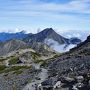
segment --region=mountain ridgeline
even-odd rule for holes
[[[61,83],[62,83],[60,87],[61,87],[61,90],[63,89],[64,90],[68,90],[66,89],[71,90],[90,90],[90,36],[89,36],[86,38],[88,39],[83,42],[77,45],[78,46],[74,48],[69,51],[70,52],[65,53],[57,58],[52,60],[52,61],[48,63],[48,67],[49,75],[48,82],[51,79],[53,81],[56,79],[55,83],[56,81],[61,81]],[[44,88],[45,86],[46,84],[44,84]],[[47,84],[49,85],[50,85],[52,84]]]
[[[26,41],[31,43],[32,42],[44,42],[46,38],[47,39],[52,39],[56,41],[60,44],[62,44],[67,43],[69,39],[63,37],[58,34],[51,28],[47,28],[42,31],[38,33],[33,35],[29,35],[27,39],[26,37]]]
[[[13,51],[15,51],[21,49],[29,48],[30,46],[24,42],[20,40],[17,40],[13,39],[5,42],[0,43],[0,56],[3,55],[5,55]]]
[[[69,47],[70,49],[73,48],[69,45],[73,45],[74,46],[82,42],[81,41],[81,40],[77,38],[74,37],[74,38],[69,39],[62,36],[57,33],[51,28],[47,28],[42,31],[36,34],[28,35],[29,36],[23,39],[26,43],[29,43],[33,48],[33,44],[35,48],[36,43],[35,45],[36,42],[38,46],[38,43],[42,43],[47,45],[55,50],[59,52],[64,52],[70,50],[68,49],[69,50],[65,50]]]
[[[8,40],[15,39],[22,39],[26,37],[27,37],[28,34],[24,34],[26,33],[23,31],[15,33],[8,33],[4,32],[0,33],[0,41],[4,42]]]
[[[85,56],[85,52],[86,54],[90,54],[90,36],[88,36],[86,40],[83,42],[77,45],[77,47],[71,49],[70,52],[74,52],[75,53],[76,51],[76,54],[78,50],[79,54],[83,53]]]
[[[82,41],[76,37],[71,38],[69,39],[62,36],[57,33],[51,28],[47,28],[42,31],[36,34],[25,34],[24,32],[22,36],[20,32],[11,35],[12,34],[9,34],[10,36],[4,35],[3,37],[4,39],[1,38],[0,47],[0,88],[2,90],[47,90],[90,90],[90,36],[88,36],[86,40],[84,42],[80,42]],[[67,52],[61,53],[56,52],[56,47],[58,52],[61,47],[67,49],[65,48],[69,47],[69,51]],[[72,48],[69,46],[73,46],[72,45],[77,47]],[[23,38],[24,33],[25,35]],[[18,35],[20,34],[20,37]],[[12,38],[9,37],[11,37],[12,35]]]
[[[0,55],[4,55],[12,51],[16,51],[14,50],[25,48],[30,47],[36,51],[38,52],[42,52],[40,53],[44,52],[44,53],[48,51],[54,51],[52,52],[58,51],[59,52],[58,48],[61,50],[62,48],[65,53],[65,50],[64,49],[68,47],[68,46],[72,44],[75,45],[76,45],[81,42],[81,40],[77,38],[73,38],[69,39],[62,36],[58,34],[51,28],[47,28],[42,31],[36,34],[30,34],[32,33],[27,34],[26,35],[23,31],[18,33],[0,33],[0,41],[1,39],[0,46]],[[59,51],[61,52],[63,51]],[[61,46],[63,47],[60,47]],[[70,48],[71,50],[71,47]],[[56,49],[57,47],[57,50]]]

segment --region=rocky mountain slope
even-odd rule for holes
[[[3,55],[5,55],[13,51],[15,51],[21,49],[29,48],[31,46],[28,45],[24,42],[20,40],[18,40],[12,39],[14,40],[10,40],[5,42],[1,42],[0,45],[0,56]]]
[[[40,81],[43,79],[37,80],[35,78],[35,82],[32,82],[26,85],[25,90],[29,89],[33,90],[42,88],[45,90],[90,90],[90,52],[87,53],[87,51],[90,47],[90,36],[89,36],[86,41],[81,43],[82,44],[78,44],[78,46],[74,48],[70,51],[62,54],[61,55],[57,55],[52,58],[50,58],[46,60],[45,59],[44,67],[46,68],[45,71],[46,71],[47,68],[48,72],[46,72],[48,73],[44,72],[46,76],[44,81]],[[43,72],[43,68],[42,71],[40,74]],[[81,52],[84,51],[83,53]],[[38,77],[40,78],[39,75]]]
[[[79,53],[83,54],[81,53],[86,54],[90,54],[89,50],[90,52],[90,36],[89,36],[86,38],[88,39],[83,42],[79,44],[78,44],[76,48],[71,49],[71,52],[75,52],[78,53],[75,51],[79,51],[77,52]]]
[[[89,68],[90,64],[89,60],[90,56],[89,51],[87,54],[87,50],[89,50],[90,38],[89,36],[86,41],[80,44],[69,52],[63,53],[65,54],[58,53],[55,51],[50,47],[53,44],[49,41],[48,43],[48,40],[51,40],[57,42],[61,45],[68,44],[68,45],[72,43],[77,44],[77,42],[80,40],[76,38],[70,39],[72,40],[63,37],[56,33],[53,29],[49,28],[50,29],[45,29],[45,30],[36,34],[32,34],[30,35],[22,41],[23,40],[14,39],[3,42],[0,42],[0,82],[0,86],[1,90],[24,90],[35,90],[39,84],[42,85],[47,85],[49,84],[51,87],[55,87],[55,83],[59,81],[64,84],[59,88],[66,89],[63,87],[70,88],[71,88],[72,84],[71,85],[73,79],[74,84],[72,85],[77,85],[78,87],[77,77],[81,75],[84,79],[85,83],[88,82],[87,79],[88,78],[87,74],[88,72],[89,74]],[[83,87],[89,86],[86,83],[84,86]],[[84,73],[87,76],[87,77],[84,77]],[[50,90],[50,88],[48,89],[44,89],[46,90]],[[70,82],[68,81],[69,79],[70,81]],[[57,90],[56,87],[55,90]],[[48,82],[48,84],[46,83]],[[81,83],[80,84],[81,86]]]
[[[49,46],[55,50],[59,52],[63,52],[68,51],[71,47],[72,49],[72,45],[74,47],[76,45],[81,42],[81,40],[77,38],[73,38],[69,39],[62,36],[57,33],[51,28],[47,28],[42,31],[36,34],[28,35],[29,36],[24,39],[25,42],[30,44],[32,47],[32,43],[41,43],[45,44]],[[35,47],[35,44],[34,45]]]
[[[0,56],[4,55],[8,55],[9,53],[13,53],[18,50],[25,49],[30,49],[31,48],[35,50],[35,51],[44,55],[51,55],[56,53],[56,51],[52,49],[47,45],[42,43],[38,43],[40,42],[28,44],[21,40],[11,39],[13,40],[11,40],[4,42],[0,42]]]
[[[27,83],[33,82],[34,79],[38,79],[38,77],[35,77],[41,73],[41,75],[43,78],[42,74],[45,72],[41,72],[41,70],[40,66],[43,66],[44,65],[46,60],[55,56],[56,55],[58,54],[56,53],[55,52],[51,54],[51,53],[46,52],[46,54],[40,53],[38,51],[38,53],[34,50],[30,48],[26,48],[26,47],[22,49],[21,48],[20,46],[18,49],[16,49],[14,48],[15,51],[10,52],[6,55],[0,57],[0,89],[3,90],[22,90],[26,84],[29,84]],[[21,43],[21,41],[18,42],[20,43],[23,45],[24,45],[23,42]],[[15,45],[15,40],[14,43]]]
[[[19,90],[26,90],[30,89],[35,90],[37,87],[38,89],[40,85],[46,87],[43,89],[48,90],[52,90],[53,87],[54,89],[55,90],[59,89],[62,90],[76,90],[74,89],[81,90],[89,90],[90,88],[90,51],[89,53],[90,45],[90,35],[85,42],[83,42],[76,47],[70,50],[70,52],[68,52],[61,54],[60,55],[46,45],[41,43],[42,42],[31,43],[34,45],[32,45],[34,49],[30,48],[26,42],[19,40],[10,40],[6,42],[0,43],[0,48],[4,49],[8,54],[0,57],[0,88],[3,90],[3,89],[8,90],[14,90],[12,89]],[[48,85],[49,87],[49,88],[47,87]]]
[[[28,36],[28,38],[26,38],[26,41],[30,43],[33,42],[43,42],[47,39],[52,39],[56,41],[61,44],[65,43],[69,40],[65,38],[56,33],[52,28],[47,28],[42,31],[36,34]]]
[[[72,49],[71,50],[71,51],[66,53],[51,61],[48,65],[49,76],[50,76],[49,78],[53,77],[57,80],[55,81],[61,81],[62,85],[61,88],[64,88],[64,90],[68,90],[65,88],[68,88],[70,90],[90,90],[90,36],[88,36],[87,40],[86,40],[80,44],[76,47]]]

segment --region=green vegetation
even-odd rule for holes
[[[63,54],[57,54],[55,55],[51,58],[56,58],[60,56],[61,55]]]
[[[13,90],[17,90],[17,84],[16,86],[15,81],[13,85]]]
[[[14,71],[14,75],[16,73],[17,74],[21,74],[23,72],[20,70],[26,69],[30,69],[32,67],[30,66],[13,66],[9,68],[6,68],[3,66],[0,72],[1,73],[6,73]]]
[[[11,64],[17,64],[19,61],[19,57],[13,56],[11,58],[10,56],[9,64],[13,65]]]
[[[1,57],[0,58],[0,62],[2,62],[6,60],[5,58]]]
[[[36,59],[41,56],[41,55],[35,52],[31,52],[32,58],[35,59]]]
[[[41,55],[35,52],[31,52],[32,57],[34,61],[34,63],[40,63],[42,60],[39,59]]]
[[[35,58],[34,63],[39,63],[44,61],[42,60],[36,59]]]
[[[0,65],[0,72],[6,69],[6,66],[4,65]]]
[[[61,54],[55,54],[54,56],[46,60],[42,60],[41,65],[41,66],[45,67],[49,64],[48,63],[55,60],[55,58],[60,57]]]
[[[45,67],[45,65],[46,67],[48,63],[47,62],[47,61],[44,60],[41,62],[41,66]]]
[[[15,70],[13,74],[17,74],[18,75],[22,73],[24,71],[20,70],[17,70],[16,72]]]

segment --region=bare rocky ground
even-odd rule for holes
[[[44,68],[41,69],[39,63],[42,64],[44,62],[45,62],[46,59],[51,58],[55,55],[53,54],[52,56],[52,54],[48,56],[40,55],[40,54],[35,52],[34,50],[30,49],[23,49],[15,51],[14,51],[2,57],[0,57],[0,90],[21,90],[25,88],[26,87],[28,87],[26,86],[34,81],[36,84],[35,79],[37,75],[38,77],[36,78],[39,78],[40,76],[41,80],[41,81],[39,80],[40,83],[45,77],[46,73],[47,74]],[[30,84],[29,87],[30,89]],[[37,79],[36,81],[38,81]],[[28,90],[27,88],[26,90]]]
[[[13,72],[8,73],[0,74],[0,90],[22,90],[22,89],[26,84],[31,82],[32,78],[33,78],[38,74],[36,73],[40,72],[33,69],[24,69],[22,73],[21,74]]]

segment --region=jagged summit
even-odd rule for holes
[[[81,40],[77,38],[69,39],[64,37],[60,35],[56,32],[55,31],[55,30],[51,28],[47,28],[42,31],[38,33],[34,34],[29,34],[26,38],[22,39],[27,43],[29,43],[32,47],[33,43],[35,47],[36,44],[34,43],[39,43],[37,42],[46,44],[55,50],[59,52],[63,52],[67,51],[76,45],[81,42]],[[74,45],[71,45],[72,44]]]
[[[55,32],[52,28],[47,28],[42,31],[38,33],[33,35],[30,35],[24,40],[29,41],[29,43],[34,42],[43,42],[47,39],[51,39],[58,42],[60,44],[66,43],[68,39],[63,37]],[[27,40],[27,39],[28,39],[29,40]]]
[[[52,33],[55,33],[55,31],[51,28],[47,28],[43,30],[42,33],[45,34],[50,33],[48,34]]]

